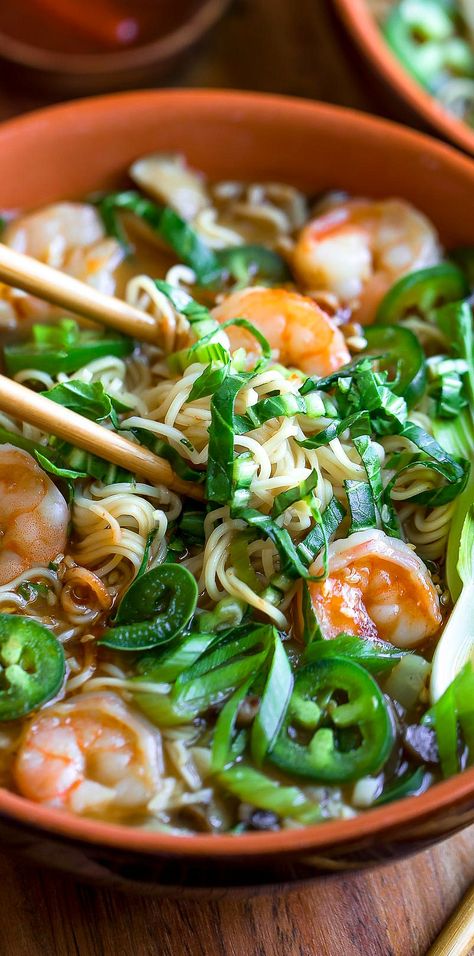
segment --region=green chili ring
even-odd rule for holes
[[[382,358],[381,365],[385,368],[389,365],[391,373],[398,374],[398,381],[393,387],[393,392],[404,397],[409,407],[413,407],[424,392],[426,385],[426,364],[423,350],[416,336],[407,328],[389,325],[379,326],[375,325],[365,328],[364,335],[368,344],[367,354],[379,355],[383,352],[387,352],[386,364]]]
[[[248,284],[251,279],[257,277],[262,280],[277,284],[291,281],[291,274],[285,260],[277,253],[272,250],[260,245],[241,245],[220,250],[216,252],[216,257],[221,267],[236,281]]]
[[[126,593],[119,607],[115,620],[116,626],[105,631],[98,643],[112,648],[134,651],[145,650],[170,641],[180,633],[188,623],[195,611],[198,594],[197,584],[192,574],[185,568],[176,564],[164,564],[149,571],[134,581]]]
[[[434,308],[446,303],[461,300],[469,294],[469,286],[465,275],[457,266],[451,263],[445,262],[432,267],[416,271],[404,276],[395,283],[384,297],[378,309],[376,317],[376,323],[382,325],[397,325],[411,311],[426,317]]]
[[[343,783],[352,781],[379,770],[388,758],[394,742],[394,735],[391,718],[382,692],[373,678],[363,667],[347,658],[335,658],[322,659],[301,669],[296,675],[294,689],[283,725],[268,759],[283,771],[322,782]],[[306,736],[306,743],[299,742],[298,737],[302,730]],[[339,704],[337,698],[343,695],[348,701]]]
[[[65,661],[63,647],[51,631],[31,618],[9,614],[0,614],[0,721],[9,721],[23,717],[39,707],[58,693],[63,683],[65,675]]]
[[[434,92],[442,76],[453,71],[462,75],[472,75],[473,63],[468,43],[457,38],[454,46],[456,24],[454,14],[440,0],[424,0],[423,4],[402,0],[390,13],[384,26],[385,38],[395,54],[407,71],[412,75],[425,87]]]

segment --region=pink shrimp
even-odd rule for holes
[[[64,550],[66,542],[69,512],[65,499],[53,482],[28,453],[9,444],[1,444],[0,449],[0,585],[8,583],[24,571],[36,565],[45,566]]]
[[[414,646],[434,635],[439,629],[442,621],[438,595],[425,565],[407,544],[378,530],[355,532],[346,539],[337,540],[330,545],[328,557],[329,569],[327,578],[320,582],[310,582],[308,586],[312,603],[324,638],[333,638],[343,631],[368,638],[380,638],[402,648]],[[317,576],[322,570],[322,559],[318,558],[309,570]],[[300,595],[298,600],[297,617],[301,617]]]
[[[254,287],[233,293],[214,309],[214,316],[221,322],[238,317],[245,317],[262,332],[269,342],[277,361],[285,366],[297,368],[309,375],[313,374],[322,376],[335,371],[351,359],[342,334],[333,321],[315,302],[297,293],[281,289]],[[229,327],[228,332],[232,350],[243,346],[252,357],[258,348],[255,338],[245,329],[237,327]]]
[[[440,250],[436,231],[427,218],[408,203],[395,199],[377,202],[355,199],[337,205],[311,221],[302,229],[293,251],[293,265],[296,275],[305,287],[312,290],[328,290],[336,294],[342,303],[351,306],[358,321],[367,324],[373,321],[378,304],[394,282],[404,274],[438,263],[440,258]]]

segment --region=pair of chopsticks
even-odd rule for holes
[[[150,480],[196,499],[203,499],[203,489],[197,484],[180,479],[173,471],[169,463],[145,448],[59,405],[0,374],[0,410],[57,437],[65,439],[83,449]],[[25,255],[19,253],[0,243],[0,281],[74,313],[101,323],[141,341],[156,342],[157,331],[155,320],[145,313],[116,298],[103,294],[82,282]]]
[[[427,956],[466,956],[474,950],[474,884],[468,891],[440,934],[428,951]]]

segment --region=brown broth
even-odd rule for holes
[[[80,54],[96,54],[140,46],[160,38],[180,27],[201,6],[202,0],[181,0],[177,3],[172,0],[5,0],[0,5],[0,31],[17,40],[42,49],[63,53]]]

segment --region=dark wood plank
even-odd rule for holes
[[[410,860],[366,872],[328,877],[298,888],[284,888],[249,898],[227,896],[219,901],[176,901],[124,896],[74,882],[68,878],[34,870],[0,856],[0,897],[4,917],[0,920],[0,951],[3,956],[73,956],[131,956],[246,956],[417,956],[422,956],[474,878],[474,827],[464,833]]]
[[[248,899],[226,897],[213,903],[130,898],[79,884],[55,874],[36,871],[0,856],[0,956],[202,956],[422,956],[474,878],[474,827],[465,833],[407,861],[368,872],[335,876],[295,889],[286,888]],[[168,80],[171,85],[214,86],[255,89],[315,98],[393,116],[401,112],[374,79],[368,79],[332,14],[330,0],[235,0],[232,10],[184,67]],[[10,89],[4,79],[0,88],[0,119],[44,104],[33,92]]]

